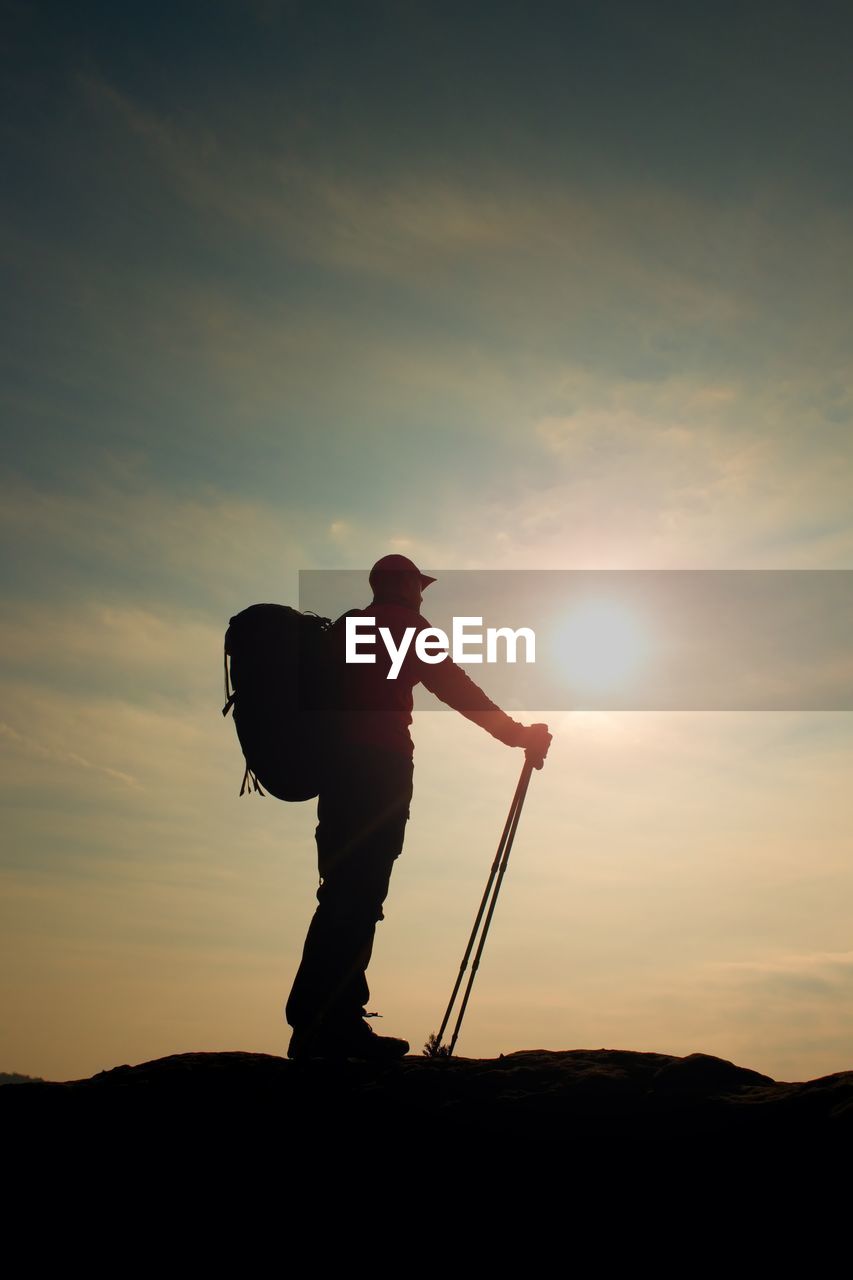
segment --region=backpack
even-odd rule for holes
[[[303,801],[317,796],[319,788],[319,768],[323,733],[322,708],[327,665],[326,638],[332,620],[277,604],[254,604],[231,618],[225,637],[224,654],[226,704],[221,711],[224,717],[233,707],[233,719],[246,765],[240,792],[269,793],[283,801]]]

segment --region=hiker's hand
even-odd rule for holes
[[[541,769],[551,743],[552,737],[546,724],[536,724],[525,727],[525,737],[522,742],[527,760],[533,763],[536,769]]]

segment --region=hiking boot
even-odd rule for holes
[[[352,1058],[370,1062],[383,1062],[397,1060],[409,1052],[409,1043],[402,1039],[377,1035],[365,1021],[360,1020],[353,1025],[343,1028],[320,1028],[313,1033],[294,1029],[288,1050],[288,1058],[293,1059],[322,1058],[343,1059]]]
[[[360,1019],[350,1037],[350,1052],[348,1056],[356,1057],[368,1061],[390,1061],[404,1057],[409,1051],[410,1045],[405,1039],[378,1035],[366,1021]]]

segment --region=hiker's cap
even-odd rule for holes
[[[390,554],[383,557],[374,564],[369,576],[370,587],[375,588],[377,576],[381,581],[382,576],[391,573],[416,573],[419,577],[422,590],[437,579],[423,574],[410,559],[398,554]]]

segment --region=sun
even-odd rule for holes
[[[625,684],[640,668],[649,648],[648,637],[638,617],[618,601],[595,599],[579,603],[566,613],[557,629],[556,640],[557,660],[569,683],[579,690],[591,693],[612,691]]]

